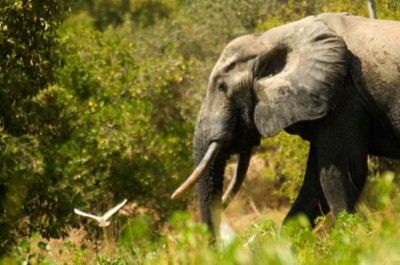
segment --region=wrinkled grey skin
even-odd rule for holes
[[[400,158],[400,22],[373,20],[345,14],[323,14],[306,18],[268,31],[259,35],[247,35],[236,39],[227,45],[211,73],[206,95],[197,120],[194,139],[194,165],[199,163],[211,142],[215,141],[224,144],[214,162],[196,184],[202,219],[216,235],[220,216],[224,168],[230,155],[248,153],[251,148],[259,144],[261,137],[272,137],[282,130],[299,135],[310,143],[309,155],[303,184],[299,194],[285,220],[299,213],[304,213],[312,223],[317,216],[332,211],[335,216],[342,211],[352,212],[366,180],[368,154],[396,158]]]

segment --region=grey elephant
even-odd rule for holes
[[[240,188],[249,164],[252,147],[259,145],[261,137],[272,137],[282,130],[299,135],[310,143],[310,147],[304,181],[299,193],[285,220],[300,213],[306,214],[312,224],[317,216],[332,212],[334,216],[342,211],[353,212],[358,198],[366,180],[368,154],[387,157],[400,158],[400,22],[368,19],[347,14],[326,13],[316,16],[311,16],[289,24],[274,28],[258,35],[248,35],[237,38],[227,45],[211,73],[206,95],[199,114],[194,135],[194,172],[171,197],[176,199],[196,183],[202,221],[216,234],[221,212]],[[223,180],[226,161],[233,154],[240,154],[236,173],[227,190],[223,196]]]

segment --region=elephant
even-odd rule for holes
[[[273,137],[282,130],[299,136],[310,144],[304,179],[298,195],[283,222],[299,214],[304,214],[313,226],[317,217],[331,212],[335,218],[341,212],[354,212],[356,203],[366,181],[368,170],[367,155],[395,158],[400,158],[400,22],[370,19],[343,13],[324,13],[314,16],[309,16],[297,21],[271,29],[262,33],[246,35],[236,38],[226,46],[211,72],[205,97],[196,122],[193,140],[193,151],[194,171],[171,197],[176,199],[196,184],[201,218],[215,237],[218,233],[221,213],[239,190],[247,171],[253,148],[259,145],[262,137]],[[223,193],[224,170],[229,156],[238,154],[238,165],[227,191]]]

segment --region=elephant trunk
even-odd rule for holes
[[[226,164],[226,159],[221,155],[217,155],[217,156],[211,165],[207,169],[198,181],[196,186],[197,190],[197,194],[199,205],[201,217],[201,221],[207,225],[215,237],[219,235],[218,227],[219,228],[222,205],[223,177]],[[195,151],[195,157],[194,161],[196,165],[200,159],[196,158],[201,156],[201,151]]]
[[[238,137],[235,139],[241,139],[240,145],[232,139],[234,139],[232,134],[233,128],[227,129],[223,124],[236,124],[235,118],[224,118],[230,122],[213,122],[213,126],[209,126],[209,120],[217,120],[215,117],[208,117],[200,114],[196,125],[193,144],[193,160],[195,168],[193,172],[181,186],[171,196],[172,200],[182,195],[196,183],[197,193],[201,216],[201,222],[207,224],[214,236],[219,236],[220,212],[228,205],[240,188],[246,174],[251,154],[251,148],[259,137],[259,135],[248,134],[249,136]],[[222,197],[224,175],[227,159],[234,153],[240,153],[237,170],[227,191]],[[220,117],[220,120],[225,120]]]
[[[212,163],[197,182],[197,193],[201,216],[201,221],[209,227],[215,237],[219,235],[220,218],[222,210],[226,208],[232,200],[239,190],[244,180],[249,164],[251,156],[251,148],[249,150],[239,155],[238,165],[234,176],[224,195],[222,197],[223,187],[224,173],[228,157],[223,154],[218,154]],[[204,159],[202,159],[204,152],[199,151],[199,149],[195,149],[194,160],[195,165],[201,164]]]

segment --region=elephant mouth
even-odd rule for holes
[[[175,190],[176,191],[172,194],[171,199],[175,199],[180,197],[188,191],[192,186],[196,184],[201,177],[210,166],[213,162],[218,153],[222,146],[221,142],[217,142],[213,141],[209,146],[207,151],[201,161],[197,166],[193,172],[179,188]]]
[[[198,165],[193,172],[179,188],[172,194],[171,199],[176,199],[180,197],[193,187],[199,180],[211,165],[221,149],[223,144],[219,142],[212,142],[209,147],[206,153]],[[236,172],[231,181],[227,189],[222,197],[222,205],[224,209],[228,206],[239,190],[244,180],[250,162],[251,154],[251,148],[250,148],[239,154],[238,166],[237,164]]]
[[[214,162],[215,158],[228,160],[231,155],[235,154],[239,154],[238,164],[235,175],[232,178],[231,182],[222,198],[224,209],[228,205],[238,191],[246,175],[251,156],[251,151],[253,147],[259,145],[261,140],[261,136],[253,122],[248,118],[253,115],[245,115],[240,111],[236,111],[236,115],[232,115],[230,121],[224,124],[235,124],[232,126],[226,125],[226,127],[210,127],[202,128],[202,119],[198,125],[199,125],[201,136],[210,135],[214,137],[210,137],[207,144],[208,148],[202,159],[193,172],[179,188],[172,194],[171,199],[176,199],[184,194],[200,180],[207,170]],[[218,124],[218,122],[209,122],[212,124]],[[204,142],[199,144],[199,146],[204,146]],[[206,139],[204,138],[198,137],[198,139]]]
[[[244,130],[238,130],[239,132],[236,137],[232,137],[231,141],[230,141],[226,143],[227,153],[232,154],[241,154],[256,146],[260,145],[261,137],[259,133],[256,128],[247,128]]]
[[[210,143],[206,152],[202,159],[193,172],[179,188],[172,194],[171,199],[179,198],[194,186],[213,163],[217,156],[223,154],[229,154],[223,159],[228,159],[231,154],[239,154],[238,164],[234,175],[227,189],[222,197],[222,204],[224,208],[226,208],[239,190],[244,180],[250,161],[252,148],[255,146],[260,144],[261,137],[256,130],[251,130],[245,135],[238,134],[238,136],[227,141],[213,141]]]

